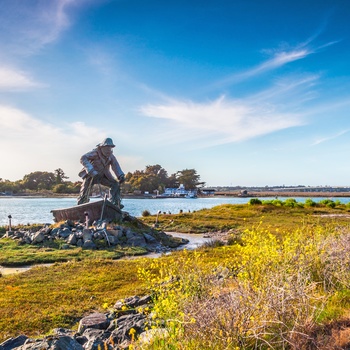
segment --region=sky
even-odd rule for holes
[[[350,186],[350,1],[346,0],[147,0],[0,0],[0,178],[15,181],[34,171],[53,171],[61,167],[71,182],[79,180],[80,157],[110,136],[115,144],[114,153],[125,173],[144,169],[148,165],[159,164],[170,174],[186,169],[195,169],[207,186]]]

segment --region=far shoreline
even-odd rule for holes
[[[225,197],[242,198],[274,197],[276,198],[281,197],[308,197],[312,198],[323,197],[330,197],[328,198],[337,197],[350,197],[350,192],[333,192],[325,191],[319,192],[285,191],[250,191],[246,194],[243,194],[239,191],[219,191],[214,194],[208,195],[198,195],[198,198],[221,198]],[[35,193],[21,193],[10,195],[0,195],[0,199],[3,198],[31,198],[29,197],[38,198],[77,198],[78,194],[61,194],[45,192],[46,193],[39,192]],[[154,196],[150,195],[146,195],[122,194],[122,198],[127,199],[127,198],[134,199],[161,199],[168,198],[175,200],[179,198],[164,197],[164,198],[159,197],[155,198]]]

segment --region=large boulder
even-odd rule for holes
[[[78,329],[78,333],[82,334],[87,328],[100,329],[107,329],[109,325],[110,322],[105,314],[96,312],[89,315],[85,317],[80,320]]]
[[[11,350],[22,345],[27,341],[28,337],[24,335],[20,335],[20,336],[14,338],[10,338],[0,344],[0,350]]]

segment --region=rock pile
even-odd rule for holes
[[[0,345],[0,350],[92,350],[105,349],[103,350],[127,349],[134,340],[138,339],[139,343],[149,343],[155,338],[166,338],[168,335],[166,328],[160,328],[160,322],[153,321],[152,306],[152,300],[150,296],[138,297],[140,296],[134,296],[126,299],[117,301],[112,309],[106,313],[93,313],[84,317],[80,320],[77,332],[69,329],[60,328],[53,330],[53,335],[39,339],[33,339],[23,335],[13,338],[8,339]]]
[[[180,245],[188,243],[188,240],[177,238],[155,229],[144,224],[136,218],[129,216],[125,216],[123,221],[119,224],[114,226],[108,226],[107,221],[96,221],[88,229],[83,223],[70,220],[66,221],[57,227],[47,224],[36,231],[29,230],[7,231],[4,237],[15,239],[21,244],[39,244],[47,242],[52,242],[56,240],[63,240],[65,244],[61,244],[61,249],[68,249],[72,246],[76,246],[88,249],[97,249],[98,246],[119,246],[123,247],[128,246],[135,246],[142,247],[153,252],[163,252]]]

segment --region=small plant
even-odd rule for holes
[[[148,210],[144,210],[142,213],[143,218],[144,217],[147,217],[151,215],[151,214]]]
[[[283,205],[283,201],[279,200],[280,199],[276,199],[272,201],[273,205],[278,206],[282,206]]]
[[[215,239],[213,239],[209,241],[204,244],[205,249],[206,248],[210,248],[221,247],[225,245],[225,243],[221,240]]]

